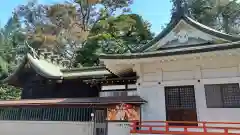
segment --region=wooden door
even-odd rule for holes
[[[94,135],[107,135],[107,127],[106,114],[106,112],[107,114],[106,109],[98,109],[95,111],[94,122]]]
[[[197,121],[196,103],[195,98],[194,86],[176,86],[172,87],[165,87],[165,92],[166,110],[166,116],[167,121]],[[187,124],[183,122],[184,123],[172,123],[172,125],[197,125],[195,124]]]

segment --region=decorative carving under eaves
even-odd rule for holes
[[[30,62],[29,64],[28,62],[25,66],[25,68],[29,69],[30,68],[31,68]]]
[[[53,52],[54,51],[49,50],[46,48],[39,48],[38,50],[34,50],[32,47],[30,53],[33,57],[34,55],[34,58],[48,61],[48,62],[53,64],[59,67],[65,68],[69,67],[70,61],[61,57],[60,55]]]
[[[158,47],[163,48],[174,47],[186,45],[186,46],[191,45],[195,45],[211,43],[215,43],[215,41],[219,40],[220,42],[224,41],[222,39],[215,37],[212,35],[210,35],[194,27],[187,23],[183,20],[181,20],[171,31],[168,35],[167,35],[158,42]]]

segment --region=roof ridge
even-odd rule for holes
[[[186,15],[184,16],[184,20],[185,20],[189,21],[196,25],[202,26],[203,29],[204,27],[205,31],[207,29],[213,32],[220,34],[223,34],[221,35],[217,35],[220,37],[223,35],[228,37],[226,38],[232,39],[232,41],[239,41],[240,40],[240,36],[235,35],[231,34],[228,34],[224,32],[219,31],[204,24],[200,23],[192,18]]]
[[[58,67],[63,68],[68,68],[70,64],[70,60],[68,60],[62,57],[61,56],[60,54],[56,54],[54,51],[50,50],[47,48],[40,48],[36,49],[30,48],[30,50],[29,55],[30,53],[32,57],[33,55],[33,58],[40,60],[44,60]]]
[[[100,66],[102,65],[98,66],[86,67],[75,68],[61,69],[62,72],[73,71],[86,71],[95,69],[96,70],[106,69],[106,66]]]
[[[237,42],[219,44],[214,44],[206,46],[193,46],[186,48],[178,48],[165,50],[161,50],[150,52],[143,52],[131,54],[124,54],[106,55],[101,55],[100,58],[103,59],[137,59],[141,58],[158,57],[173,56],[189,54],[205,53],[207,52],[220,51],[224,50],[239,49],[240,47],[240,41],[235,41]]]
[[[224,39],[228,41],[240,41],[240,36],[237,36],[229,34],[224,33],[210,27],[200,23],[190,17],[185,14],[178,14],[177,16],[172,18],[166,27],[154,38],[142,47],[134,52],[134,53],[145,52],[160,40],[166,36],[181,20],[183,20],[190,25],[200,30],[201,31],[205,32],[211,35]]]

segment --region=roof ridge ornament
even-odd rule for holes
[[[31,55],[32,53],[33,58],[38,58],[38,55],[34,48],[29,45],[27,41],[25,41],[25,43],[27,47],[28,48],[29,48]]]
[[[61,68],[65,68],[69,66],[70,62],[71,61],[64,59],[66,58],[62,58],[60,54],[56,53],[52,50],[50,48],[50,50],[47,48],[38,48],[36,53],[37,57],[38,58],[46,61],[52,64]]]
[[[187,9],[188,5],[186,1],[187,0],[176,0],[176,4],[175,2],[176,5],[176,9],[172,16],[172,20],[171,18],[172,22],[173,20],[177,20],[185,15],[188,15],[188,7]]]

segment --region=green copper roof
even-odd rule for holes
[[[62,68],[53,64],[43,59],[38,58],[34,58],[32,55],[28,54],[27,55],[28,61],[33,69],[39,74],[42,76],[53,79],[58,79],[62,78],[63,74],[60,70]]]
[[[136,59],[143,58],[156,57],[167,56],[182,55],[187,54],[202,53],[207,52],[224,50],[231,49],[240,48],[240,41],[237,41],[237,42],[221,44],[209,45],[200,45],[188,47],[189,46],[178,48],[173,48],[161,50],[160,51],[150,52],[137,53],[129,54],[114,54],[108,55],[110,54],[104,54],[100,55],[100,58],[103,59]]]
[[[235,36],[220,32],[216,30],[202,24],[198,22],[183,14],[184,15],[179,15],[178,17],[173,19],[161,33],[159,34],[152,40],[144,46],[135,52],[136,53],[149,51],[148,49],[158,42],[159,41],[169,33],[170,33],[175,26],[182,20],[186,21],[185,22],[199,30],[214,36],[230,41],[239,41],[240,39],[240,37],[239,36]],[[149,50],[152,51],[156,51],[154,50]]]
[[[88,77],[99,77],[112,75],[112,73],[107,70],[105,66],[100,66],[96,67],[86,67],[80,68],[66,69],[62,69],[61,71],[63,74],[63,78],[70,78],[68,79],[75,77],[85,78]]]
[[[84,104],[90,105],[88,104],[96,105],[100,105],[119,104],[126,103],[139,104],[143,104],[148,102],[139,96],[110,96],[108,97],[96,97],[78,98],[64,98],[46,99],[32,99],[16,100],[0,101],[0,106],[2,107],[6,106],[7,107],[11,106],[11,107],[15,106],[28,105],[32,106],[51,105],[86,105]]]
[[[104,66],[96,66],[92,67],[86,67],[76,68],[72,68],[68,69],[70,68],[61,69],[62,72],[70,72],[68,71],[74,72],[72,71],[79,72],[88,71],[99,70],[103,70],[104,69],[105,71],[106,67]]]
[[[184,14],[180,14],[171,20],[171,21],[164,30],[151,41],[141,48],[133,53],[123,54],[102,54],[100,55],[100,59],[133,59],[142,58],[153,57],[166,56],[179,55],[195,53],[207,52],[211,51],[222,50],[227,49],[240,48],[240,38],[239,36],[235,36],[220,32],[202,24],[192,19]],[[156,45],[160,41],[173,30],[176,26],[181,20],[182,20],[189,25],[194,28],[195,28],[200,31],[213,36],[220,39],[224,41],[225,42],[215,43],[210,41],[206,41],[206,43],[195,44],[191,44],[185,45],[184,44],[178,45],[174,47],[166,47],[166,48]]]
[[[105,68],[105,66],[88,67],[76,68],[68,68],[66,67],[68,63],[66,63],[67,61],[58,57],[59,56],[54,55],[53,56],[51,52],[47,52],[40,50],[39,49],[40,53],[38,51],[38,53],[32,50],[31,52],[27,53],[27,54],[21,63],[16,69],[13,73],[3,80],[0,82],[4,83],[8,83],[13,85],[17,82],[19,73],[23,70],[24,70],[27,64],[33,69],[37,72],[36,73],[46,78],[53,79],[65,79],[80,78],[84,78],[88,77],[89,78],[93,78],[101,76],[109,76],[113,74]]]

